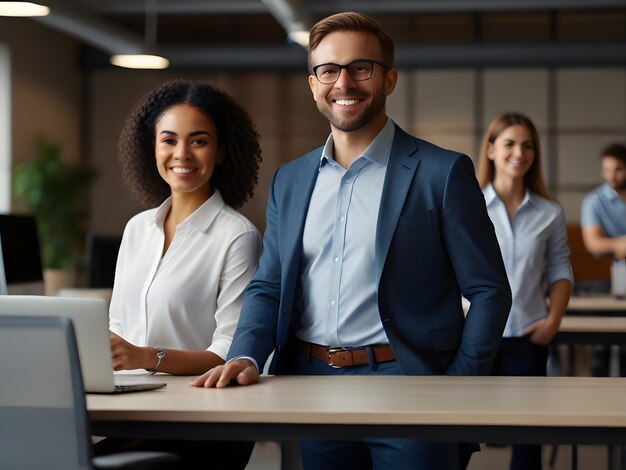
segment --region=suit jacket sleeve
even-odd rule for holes
[[[281,285],[281,265],[278,242],[278,216],[275,191],[277,190],[276,180],[280,169],[276,171],[272,180],[266,213],[266,227],[263,238],[263,245],[262,252],[256,272],[246,290],[242,310],[235,334],[226,360],[241,356],[253,357],[261,369],[274,349],[280,301]]]
[[[471,161],[467,156],[455,159],[451,166],[445,188],[443,200],[442,234],[462,295],[469,300],[471,305],[466,317],[461,344],[454,359],[445,372],[450,375],[488,375],[492,365],[511,306],[511,293],[499,246],[492,223],[487,212],[484,197],[477,183]]]

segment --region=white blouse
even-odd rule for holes
[[[255,270],[261,249],[261,237],[254,225],[240,213],[225,204],[219,192],[215,191],[212,197],[176,227],[176,233],[165,255],[161,256],[164,244],[164,220],[171,206],[169,198],[159,207],[136,214],[126,225],[118,257],[110,309],[110,330],[135,345],[188,350],[208,350],[225,359],[238,321],[243,300],[243,293]]]

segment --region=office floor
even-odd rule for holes
[[[292,462],[281,469],[280,460],[280,449],[277,443],[271,442],[258,442],[246,470],[301,470],[299,462]],[[473,455],[467,470],[508,470],[510,454],[510,446],[497,447],[481,445],[481,451]],[[578,470],[595,470],[607,468],[608,450],[607,446],[578,446]],[[555,465],[550,468],[549,463],[551,446],[544,446],[543,451],[544,463],[543,470],[571,470],[571,446],[560,446],[558,450]]]
[[[468,470],[508,470],[510,455],[510,447],[496,447],[481,445],[481,452],[474,454],[467,469]],[[606,446],[578,446],[578,470],[600,470],[607,467],[608,449]],[[556,460],[553,467],[549,466],[550,455],[552,448],[551,446],[543,446],[543,470],[571,470],[571,446],[560,446],[557,451]]]

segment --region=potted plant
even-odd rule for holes
[[[15,197],[23,200],[36,217],[42,250],[42,263],[45,271],[46,293],[55,295],[57,287],[48,288],[50,275],[59,277],[59,272],[73,278],[84,257],[84,245],[89,219],[89,211],[87,190],[95,177],[95,171],[87,165],[65,163],[61,158],[59,145],[43,137],[38,139],[37,145],[38,153],[35,160],[21,163],[14,166],[12,176],[12,190]],[[62,286],[73,285],[73,280],[61,281]]]

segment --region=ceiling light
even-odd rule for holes
[[[298,30],[296,31],[292,31],[288,33],[288,40],[294,43],[298,44],[305,49],[308,49],[309,39],[309,30]]]
[[[136,53],[134,54],[120,54],[112,55],[110,59],[111,64],[122,67],[136,69],[165,69],[170,65],[169,60],[157,55]],[[157,0],[145,0],[145,20],[144,33],[145,35],[143,52],[154,51],[157,40]]]
[[[169,65],[169,61],[161,56],[145,54],[119,54],[111,56],[110,61],[111,64],[121,67],[137,69],[166,69]]]
[[[8,1],[0,1],[0,16],[23,17],[47,16],[50,12],[50,8],[46,6],[30,2]]]

